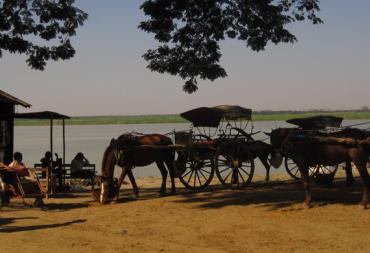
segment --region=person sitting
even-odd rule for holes
[[[4,176],[4,182],[5,182],[7,186],[7,190],[11,192],[13,196],[17,196],[19,195],[16,190],[15,186],[17,185],[17,176],[24,177],[30,176],[28,170],[25,165],[22,161],[23,157],[22,153],[18,152],[15,152],[13,156],[13,161],[8,165],[7,165],[2,162],[0,162],[0,168],[1,168],[5,169]]]
[[[37,182],[38,182],[37,174],[33,171],[30,172],[22,161],[23,157],[22,153],[16,151],[13,155],[14,159],[9,165],[3,164],[5,163],[0,162],[0,168],[3,168],[4,170],[2,173],[3,178],[6,185],[5,189],[8,193],[4,197],[5,203],[9,203],[9,197],[13,196],[15,197],[20,196],[23,198],[25,193],[26,194],[31,192],[40,194],[40,196],[35,197],[34,206],[43,206],[42,194],[42,190]],[[27,186],[27,188],[23,187]]]
[[[84,170],[83,167],[87,165],[89,165],[89,160],[84,157],[83,153],[79,152],[80,153],[77,153],[73,160],[71,162],[71,177],[74,178],[90,178],[94,175],[93,174],[91,170]]]
[[[29,174],[28,170],[25,165],[22,161],[23,157],[22,153],[18,152],[15,152],[13,156],[14,159],[13,160],[8,166],[7,170],[15,172],[18,176],[29,176]]]
[[[59,190],[63,188],[63,178],[65,174],[65,172],[62,168],[62,159],[58,157],[57,153],[55,153],[56,157],[56,161],[53,161],[52,157],[52,153],[50,151],[46,151],[43,158],[40,159],[41,165],[43,168],[47,168],[51,169],[52,167],[52,172],[58,179]],[[43,172],[42,175],[43,178],[45,178],[47,173]],[[50,169],[49,172],[50,174]]]
[[[40,161],[42,165],[43,168],[51,168],[52,166],[52,156],[50,151],[46,151],[48,152],[45,152],[44,157],[40,159]]]

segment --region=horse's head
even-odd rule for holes
[[[282,149],[282,147],[285,141],[295,130],[294,128],[279,128],[271,130],[271,133],[264,133],[269,136],[270,136],[270,142],[273,148],[273,152],[272,150],[271,155],[270,164],[275,168],[276,168],[280,167],[283,161],[283,157],[284,153]]]
[[[103,156],[102,167],[101,172],[102,170],[102,175],[99,182],[100,188],[99,195],[94,197],[99,198],[99,202],[103,204],[109,203],[115,195],[116,191],[114,183],[114,171],[115,165],[119,164],[123,157],[123,151],[120,147],[115,139],[112,139],[110,145],[106,149]]]

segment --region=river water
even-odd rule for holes
[[[66,163],[70,163],[77,152],[83,152],[90,162],[96,164],[98,174],[100,174],[101,161],[104,150],[109,144],[112,138],[115,138],[124,133],[134,131],[142,133],[156,133],[165,134],[173,131],[188,130],[191,125],[183,123],[181,124],[154,124],[120,125],[95,125],[73,126],[66,126]],[[19,151],[23,153],[24,161],[31,168],[34,163],[38,163],[43,156],[45,151],[49,150],[50,142],[49,138],[50,132],[49,126],[21,126],[15,128],[15,136],[14,151]],[[282,121],[262,121],[254,123],[254,131],[261,131],[261,133],[254,135],[255,139],[266,139],[267,137],[263,132],[268,132],[277,127],[289,127],[293,126]],[[144,167],[139,167],[134,169],[135,177],[161,176],[155,164]],[[62,126],[54,126],[54,152],[56,152],[62,157]],[[255,174],[264,175],[265,171],[261,163],[256,160]],[[360,123],[364,121],[358,121],[352,120],[343,122],[344,126]],[[284,173],[283,168],[270,170],[273,173]]]

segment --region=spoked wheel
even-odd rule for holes
[[[297,180],[299,180],[301,179],[301,175],[298,166],[291,158],[285,157],[285,162],[284,160],[286,170],[289,175],[293,178]],[[314,176],[316,172],[316,167],[310,167],[309,170],[309,176],[310,178]]]
[[[315,174],[335,174],[338,168],[338,165],[332,166],[317,165],[315,168]]]
[[[179,179],[184,186],[188,189],[193,190],[202,190],[206,188],[210,183],[214,175],[214,167],[212,159],[198,160],[194,159],[196,160],[190,160],[186,161],[186,169],[183,174],[179,176]]]
[[[252,179],[254,171],[254,161],[252,156],[248,149],[247,145],[241,142],[233,141],[228,141],[220,144],[217,149],[215,157],[215,168],[217,176],[220,181],[226,188],[235,189],[241,189],[247,187],[250,183]]]
[[[334,166],[330,166],[318,165],[317,166],[313,166],[309,167],[309,176],[310,178],[314,177],[317,173],[322,174],[335,174],[337,170],[338,166],[339,165]],[[286,170],[291,177],[297,180],[301,180],[301,175],[297,164],[291,159],[286,157],[285,160],[285,166]]]

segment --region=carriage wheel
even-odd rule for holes
[[[285,162],[284,160],[286,170],[289,175],[293,178],[297,180],[299,180],[301,179],[301,175],[298,166],[291,158],[285,157]],[[309,170],[309,176],[310,178],[314,176],[316,172],[316,167],[310,167]]]
[[[250,183],[252,179],[254,171],[254,161],[248,149],[247,145],[241,142],[232,141],[228,141],[220,144],[217,149],[215,157],[215,168],[217,176],[220,181],[226,188],[235,189],[241,189],[247,187]]]
[[[210,183],[214,175],[214,167],[212,159],[207,159],[203,160],[190,160],[186,161],[186,169],[183,174],[179,177],[179,179],[184,186],[188,189],[193,190],[202,190],[206,188]]]
[[[335,173],[337,169],[338,166],[330,166],[316,165],[318,166],[309,167],[309,177],[311,178],[315,176],[317,174],[315,173],[328,174]],[[297,180],[299,180],[301,179],[300,170],[299,172],[298,166],[291,158],[285,157],[285,166],[286,170],[291,177]]]
[[[315,174],[319,173],[320,174],[335,174],[338,168],[338,165],[332,166],[317,165],[315,168],[316,169]]]

